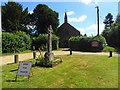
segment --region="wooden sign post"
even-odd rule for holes
[[[18,69],[18,71],[16,75],[15,82],[17,80],[17,76],[28,76],[28,80],[30,76],[31,66],[32,68],[32,62],[20,62]]]

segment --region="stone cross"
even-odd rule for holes
[[[52,53],[52,35],[53,29],[52,31],[52,26],[50,25],[48,29],[48,53]]]
[[[52,35],[53,29],[52,31],[52,26],[50,25],[48,29],[48,46],[47,44],[48,48],[48,49],[44,56],[45,56],[45,60],[47,61],[51,61],[54,60],[54,54],[52,52]]]

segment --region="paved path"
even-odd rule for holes
[[[10,64],[10,63],[14,63],[14,55],[9,55],[9,56],[2,56],[0,57],[0,67],[1,65]],[[79,51],[74,51],[72,52],[73,54],[80,54],[80,55],[106,55],[109,56],[109,53],[97,52],[97,53],[91,53],[91,52],[79,52]],[[24,60],[33,59],[33,53],[25,53],[25,54],[19,54],[19,61],[24,61]],[[69,55],[70,53],[69,51],[53,51],[54,55]],[[118,57],[119,56],[120,57],[120,54],[113,53],[113,56],[115,56]],[[39,52],[36,53],[37,55],[36,56],[38,56],[39,55]],[[44,55],[44,52],[42,54]],[[3,59],[1,60],[1,59]],[[2,62],[1,61],[2,61]]]

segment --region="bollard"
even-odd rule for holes
[[[110,54],[109,57],[112,57],[112,51],[110,51],[109,54]]]
[[[18,55],[14,55],[14,63],[18,63],[19,59],[18,61]]]
[[[72,50],[70,48],[70,55],[72,55]]]
[[[36,52],[33,52],[33,59],[37,58],[36,57]]]

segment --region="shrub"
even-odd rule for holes
[[[93,37],[88,37],[89,39],[87,40],[92,41],[96,41],[105,43],[105,38],[101,35]]]
[[[25,50],[24,45],[25,47],[25,44],[22,39],[22,38],[14,34],[10,33],[3,32],[2,35],[2,52],[5,53],[9,53],[13,52],[11,53],[16,52],[24,51]]]
[[[83,38],[85,37],[82,36],[78,36],[76,37],[72,37],[68,40],[71,41],[79,41]]]
[[[76,50],[87,51],[98,51],[103,49],[103,43],[105,43],[105,41],[104,36],[103,38],[100,34],[100,36],[90,37],[81,36],[75,37],[71,37],[69,40],[70,47],[72,50]],[[91,44],[92,41],[96,41],[99,42],[99,46],[97,47],[92,47]]]
[[[41,48],[41,47],[45,49],[46,49],[47,45],[48,35],[46,34],[41,34],[37,37],[33,37],[33,38],[32,46],[35,46],[35,49]],[[52,35],[52,48],[54,49],[58,49],[59,39],[56,35]]]
[[[30,49],[31,45],[31,41],[30,36],[27,35],[23,32],[19,31],[18,33],[18,31],[13,33],[9,33],[3,32],[2,35],[2,52],[5,53],[10,53],[23,51],[29,49]]]
[[[59,37],[55,36],[57,35],[52,35],[52,46],[53,50],[57,50],[59,47]]]
[[[29,35],[28,36],[25,32],[19,31],[17,31],[13,34],[17,34],[15,35],[20,36],[25,44],[24,48],[26,49],[30,49],[31,47],[32,40],[31,39]]]
[[[40,48],[42,51],[46,51],[47,50],[47,46],[43,45],[41,45]]]
[[[88,43],[88,38],[83,36],[80,36],[76,37],[72,37],[69,39],[70,43],[69,41],[70,47],[73,51],[74,50],[88,51],[90,46],[89,41]]]
[[[102,32],[102,36],[106,38],[110,35],[108,34],[113,30],[109,29],[107,29]]]
[[[38,61],[34,64],[37,66],[43,66],[48,67],[52,67],[53,64],[57,64],[56,65],[62,62],[62,59],[60,58],[55,58],[54,60],[50,61],[46,58],[45,58],[41,55],[40,54],[36,60]]]
[[[115,48],[107,46],[105,46],[103,50],[103,52],[109,52],[110,51],[115,52]]]

